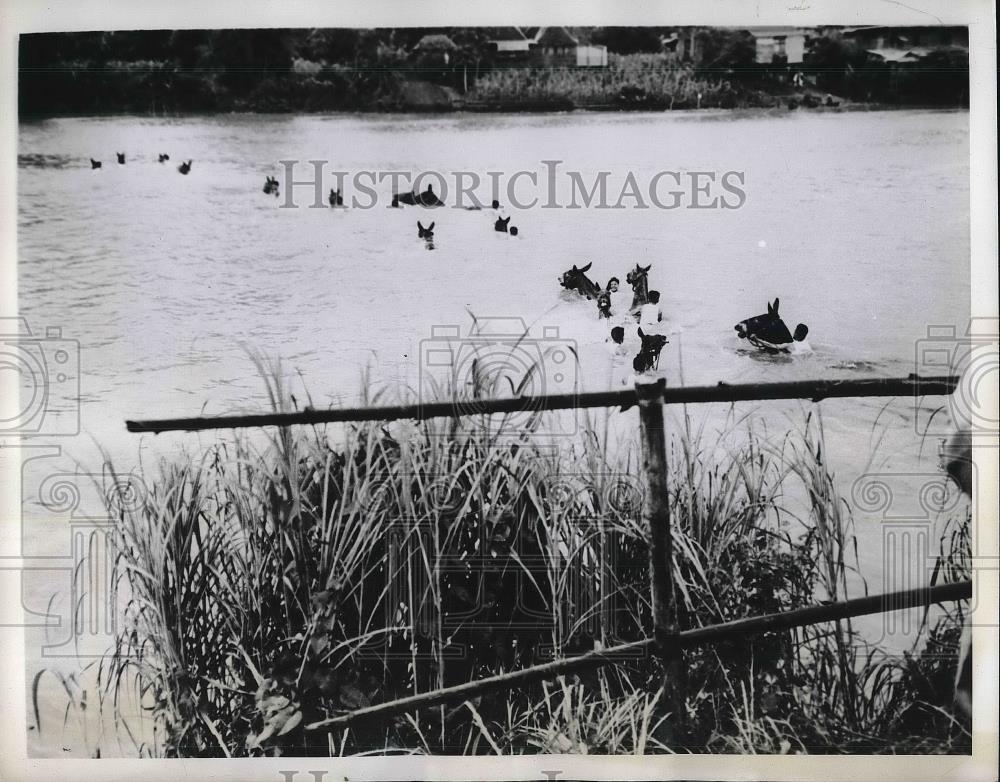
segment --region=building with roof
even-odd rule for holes
[[[936,25],[917,27],[861,26],[844,28],[839,32],[843,38],[853,41],[866,50],[899,50],[906,51],[916,49],[931,50],[937,48],[959,48],[968,50],[968,28],[964,26],[954,26]]]
[[[919,65],[927,56],[959,51],[968,54],[968,28],[961,26],[947,26],[900,27],[870,26],[847,28],[841,31],[841,36],[864,50],[870,62],[889,66],[893,71],[904,70],[911,66]]]
[[[491,34],[491,41],[498,61],[511,65],[545,67],[607,67],[607,48],[602,45],[584,45],[565,27],[538,27],[509,27],[495,28]]]
[[[800,64],[804,61],[807,41],[813,31],[811,29],[788,26],[747,28],[755,43],[755,62],[759,64]]]
[[[530,46],[530,40],[520,27],[499,27],[491,30],[490,41],[499,59],[522,58],[527,58]]]
[[[576,66],[576,49],[579,44],[578,40],[564,27],[551,26],[539,28],[538,32],[534,38],[531,52],[533,64],[541,66]]]

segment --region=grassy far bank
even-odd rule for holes
[[[304,726],[344,711],[651,635],[646,537],[641,520],[642,494],[635,443],[612,444],[601,419],[587,418],[578,437],[555,454],[530,432],[542,419],[529,419],[526,435],[512,435],[512,421],[471,419],[349,426],[334,443],[324,429],[280,430],[263,450],[241,436],[142,476],[150,490],[145,503],[116,507],[117,576],[129,598],[116,649],[95,666],[109,705],[132,683],[155,723],[155,739],[135,749],[156,756],[334,755],[367,752],[474,754],[711,752],[774,753],[969,752],[969,729],[951,717],[950,702],[962,607],[957,606],[925,630],[914,653],[902,659],[881,656],[844,621],[684,651],[685,715],[669,715],[659,698],[663,672],[656,657],[628,659],[616,666],[347,730],[307,731]],[[675,539],[674,570],[683,627],[694,627],[846,597],[848,571],[855,567],[852,519],[824,460],[822,420],[809,413],[778,442],[737,420],[719,440],[687,425],[670,439],[670,493]],[[969,576],[968,516],[950,520],[942,537],[939,579],[960,580]],[[807,533],[792,533],[791,493],[808,497]],[[268,385],[276,410],[291,407],[276,371]],[[127,707],[115,722],[127,736]]]
[[[764,83],[753,88],[718,75],[698,74],[692,66],[682,66],[660,55],[640,54],[623,56],[611,55],[609,68],[498,68],[483,72],[464,95],[446,71],[400,64],[387,67],[319,66],[288,71],[273,70],[257,73],[253,79],[239,78],[220,69],[184,69],[162,62],[114,62],[98,68],[74,62],[61,69],[22,72],[21,111],[23,117],[99,113],[151,113],[250,111],[266,112],[451,110],[465,107],[510,109],[525,108],[560,109],[596,107],[622,109],[651,109],[732,108],[739,106],[770,106],[778,102],[768,93],[777,90],[780,85]]]
[[[286,66],[227,67],[216,65],[189,65],[163,60],[96,61],[74,60],[41,64],[22,63],[19,80],[19,106],[21,118],[105,114],[163,114],[232,112],[445,111],[468,108],[482,111],[596,109],[615,110],[726,109],[784,106],[791,97],[819,102],[831,92],[838,103],[854,101],[876,106],[936,105],[967,106],[967,63],[934,63],[897,72],[886,66],[860,65],[845,72],[824,65],[804,66],[805,86],[792,87],[790,69],[764,66],[708,67],[684,64],[663,54],[610,54],[608,67],[507,67],[476,63],[475,67],[448,68],[411,62],[397,56],[371,64],[331,63],[297,59]]]
[[[625,109],[642,108],[648,109],[733,108],[748,98],[734,90],[729,81],[698,75],[693,67],[676,65],[660,55],[637,54],[625,56],[610,55],[608,68],[548,69],[515,68],[494,70],[479,79],[469,96],[470,100],[509,106],[529,104],[575,107],[601,106]],[[766,105],[765,94],[750,96],[757,105]]]

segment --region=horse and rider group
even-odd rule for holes
[[[619,292],[620,280],[612,276],[604,288],[587,276],[593,264],[589,263],[581,268],[574,265],[558,278],[562,287],[596,303],[598,318],[612,324],[608,338],[617,357],[623,357],[629,350],[625,342],[626,337],[635,337],[639,348],[632,360],[632,369],[638,374],[658,370],[661,351],[669,342],[667,328],[660,305],[660,292],[649,289],[648,276],[651,266],[636,265],[625,277],[633,292],[631,303],[627,305]],[[811,350],[804,341],[809,329],[800,323],[792,333],[778,314],[779,299],[768,303],[766,313],[740,321],[734,327],[738,337],[744,339],[757,350],[769,354],[803,353]],[[445,206],[429,184],[423,192],[393,193],[391,207],[418,206],[428,208]],[[509,225],[510,217],[505,216],[498,201],[493,199],[490,207],[494,218],[494,230],[515,237],[519,234],[517,227]],[[425,226],[419,219],[416,224],[417,238],[425,242],[428,249],[434,249],[435,221]],[[264,194],[279,196],[279,184],[276,178],[267,175],[263,189]],[[330,207],[344,208],[344,197],[339,189],[330,189],[328,200]],[[465,209],[479,211],[482,207],[474,206]]]
[[[624,341],[627,333],[635,334],[640,348],[632,360],[632,368],[637,375],[658,370],[660,354],[664,346],[669,343],[667,326],[660,305],[660,292],[648,288],[648,275],[651,265],[643,266],[637,264],[626,276],[626,281],[633,289],[631,304],[626,306],[619,296],[620,280],[612,276],[604,288],[586,276],[593,263],[580,267],[574,265],[560,276],[559,281],[562,287],[596,303],[598,318],[612,322],[609,339],[617,355],[624,355],[627,351]],[[738,338],[745,339],[757,350],[767,354],[792,354],[805,353],[811,350],[806,342],[808,327],[800,323],[792,333],[778,314],[779,298],[767,304],[767,312],[741,321],[734,326]]]
[[[626,276],[626,281],[632,288],[633,293],[630,305],[626,305],[619,291],[621,281],[616,277],[611,277],[604,288],[589,278],[586,273],[591,269],[592,262],[580,268],[575,265],[560,276],[559,281],[562,287],[596,302],[599,319],[608,321],[612,324],[609,340],[613,345],[616,357],[624,355],[628,349],[625,344],[626,334],[636,327],[634,333],[639,342],[639,350],[632,360],[632,368],[638,375],[658,369],[660,353],[668,341],[660,303],[660,292],[648,288],[648,275],[651,265],[643,266],[637,264]]]

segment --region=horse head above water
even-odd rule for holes
[[[599,318],[609,319],[612,315],[611,310],[611,300],[609,291],[603,289],[597,296],[597,300],[596,300]]]
[[[591,268],[592,263],[588,263],[585,267],[579,268],[574,264],[572,268],[564,273],[559,279],[560,285],[568,290],[575,290],[580,294],[585,296],[589,299],[596,298],[601,291],[600,287],[586,276],[586,272]]]
[[[428,184],[426,190],[418,195],[417,198],[419,205],[426,207],[435,207],[444,206],[444,202],[440,200],[434,192],[432,184]]]
[[[637,263],[634,269],[628,272],[626,276],[626,282],[632,286],[633,292],[633,301],[631,305],[633,309],[648,303],[648,273],[651,268],[651,264],[643,268]]]
[[[429,184],[427,189],[421,193],[412,192],[396,193],[392,195],[392,206],[397,207],[404,205],[409,205],[429,207],[435,207],[444,206],[444,204],[433,191],[433,186]]]
[[[752,342],[762,341],[771,345],[786,345],[795,341],[802,342],[808,334],[808,328],[803,324],[797,324],[794,334],[790,332],[778,313],[780,300],[776,298],[773,302],[768,303],[766,313],[746,319],[737,323],[734,327],[738,337],[742,339],[748,339]]]
[[[637,332],[641,340],[640,350],[633,360],[633,369],[640,374],[647,371],[658,368],[660,353],[669,340],[664,334],[646,334],[640,327]]]
[[[434,230],[435,224],[433,221],[425,228],[420,221],[417,221],[418,234],[418,238],[424,241],[427,250],[431,250],[435,249],[434,238]]]

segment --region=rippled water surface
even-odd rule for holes
[[[965,325],[969,316],[968,114],[962,112],[907,112],[504,116],[235,116],[167,119],[103,118],[54,120],[20,126],[18,186],[19,303],[34,332],[55,326],[80,345],[81,435],[57,441],[77,470],[99,467],[98,445],[126,468],[143,458],[204,440],[186,435],[137,438],[124,432],[124,420],[261,410],[268,400],[245,349],[282,357],[317,407],[356,401],[366,366],[375,383],[394,389],[419,381],[419,359],[436,325],[471,326],[471,316],[524,318],[538,339],[547,325],[578,347],[582,385],[592,390],[608,386],[603,331],[590,304],[561,294],[555,278],[572,265],[593,262],[592,277],[602,283],[638,264],[652,264],[649,285],[662,291],[664,312],[682,334],[671,341],[664,363],[671,384],[908,375],[930,324]],[[588,179],[607,169],[615,195],[629,170],[643,183],[660,170],[746,171],[746,204],[738,210],[510,209],[519,238],[496,234],[486,212],[387,210],[389,185],[379,186],[379,209],[309,209],[309,188],[297,190],[298,209],[283,209],[260,188],[284,159],[325,160],[339,170],[542,171],[541,160],[559,160]],[[916,434],[910,401],[836,400],[823,404],[830,459],[845,490],[870,466],[925,476],[936,472],[933,449]],[[792,360],[766,362],[742,349],[731,327],[777,296],[788,324],[808,323],[813,354]],[[878,588],[883,574],[882,527],[858,523],[865,574]],[[781,431],[794,404],[761,407],[771,427]],[[417,237],[416,220],[435,222],[435,249],[430,253]],[[195,161],[188,177],[175,170],[186,159]],[[115,151],[126,151],[127,165],[116,164]]]
[[[585,345],[598,339],[589,306],[561,298],[554,278],[573,263],[593,262],[592,275],[601,283],[638,263],[652,263],[650,286],[662,290],[668,317],[684,329],[682,347],[686,382],[824,376],[831,372],[888,375],[912,370],[915,343],[932,323],[962,323],[969,299],[967,120],[966,113],[884,112],[843,114],[719,115],[571,115],[500,117],[232,117],[173,119],[68,119],[21,125],[19,154],[19,277],[21,310],[36,330],[55,325],[81,344],[83,428],[119,450],[123,419],[226,412],[257,407],[265,397],[241,344],[283,357],[302,374],[318,405],[355,397],[361,368],[371,363],[385,380],[413,379],[420,343],[436,324],[471,324],[466,308],[479,316],[520,316]],[[539,171],[541,160],[557,159],[588,177],[609,169],[612,194],[630,169],[643,183],[659,170],[746,171],[748,201],[740,210],[511,210],[522,234],[515,241],[491,231],[487,214],[437,209],[434,253],[417,240],[414,210],[311,210],[309,187],[296,191],[300,209],[282,209],[260,189],[279,159],[325,159],[340,170]],[[808,360],[775,366],[739,352],[731,326],[777,296],[789,323],[807,322],[816,354]],[[183,158],[196,161],[186,178],[174,168]],[[127,165],[114,163],[117,150],[127,151]],[[91,171],[89,157],[103,159],[103,168]],[[172,154],[169,164],[155,162],[160,151]]]

